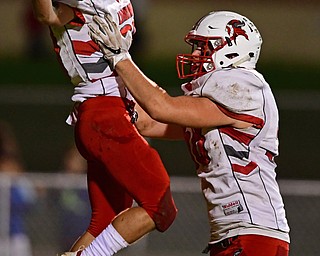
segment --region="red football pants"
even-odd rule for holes
[[[210,251],[210,256],[289,256],[289,245],[287,242],[277,239],[269,237],[258,235],[241,235],[232,241],[230,245],[223,248],[218,245],[212,247]]]
[[[154,221],[159,231],[164,231],[172,224],[177,212],[170,190],[170,180],[165,168],[158,154],[144,139],[138,132],[134,126],[130,121],[130,117],[123,100],[119,97],[101,96],[87,100],[80,105],[78,109],[78,120],[75,127],[75,139],[79,151],[88,162],[88,187],[92,211],[92,217],[88,231],[95,237],[100,234],[116,215],[127,208],[132,206],[132,198],[139,204],[138,205],[144,208],[149,215]]]

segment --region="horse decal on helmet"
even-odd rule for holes
[[[238,36],[244,36],[248,41],[249,39],[249,38],[246,32],[242,27],[246,26],[244,21],[236,20],[234,19],[227,23],[226,30],[230,37],[230,40],[231,42],[234,41],[236,45],[237,44],[236,39]]]

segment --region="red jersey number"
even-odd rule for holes
[[[119,25],[121,28],[120,30],[122,35],[125,36],[128,31],[132,31],[134,34],[135,30],[134,22],[133,18],[134,14],[133,7],[131,3],[128,4],[128,5],[124,7],[118,12],[119,24]],[[121,25],[126,21],[130,19],[132,19],[132,24],[127,24],[123,26]]]
[[[197,169],[200,165],[208,165],[210,161],[210,159],[208,155],[208,153],[204,146],[205,141],[205,137],[201,134],[201,129],[187,128],[185,131],[185,141],[187,142],[189,149],[190,152],[194,162],[196,163],[196,165]]]

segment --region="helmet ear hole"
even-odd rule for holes
[[[232,53],[224,55],[229,59],[232,59],[239,56],[239,54],[237,53]]]

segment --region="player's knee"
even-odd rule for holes
[[[170,187],[168,187],[168,188],[164,195],[160,201],[158,207],[158,208],[153,217],[156,227],[158,231],[163,232],[167,230],[171,225],[175,219],[177,214],[177,209],[176,207],[170,191]]]

